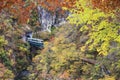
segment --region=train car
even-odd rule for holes
[[[42,39],[30,38],[27,39],[27,40],[30,45],[31,46],[36,47],[42,49],[44,48],[44,44]]]

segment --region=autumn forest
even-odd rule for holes
[[[0,80],[120,80],[120,0],[0,0]]]

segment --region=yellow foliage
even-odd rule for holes
[[[78,0],[75,5],[76,8],[69,10],[73,13],[66,19],[68,19],[70,23],[75,24],[78,26],[81,26],[79,30],[82,32],[87,31],[89,36],[89,38],[85,45],[86,46],[88,46],[89,50],[97,49],[99,53],[104,55],[108,55],[109,52],[110,54],[110,42],[113,41],[117,41],[119,45],[120,43],[120,34],[119,36],[118,31],[120,28],[120,24],[114,21],[116,17],[115,18],[115,14],[111,13],[107,14],[97,9],[93,9],[91,4],[90,4],[89,0]],[[80,49],[83,51],[85,51],[85,47],[84,46]],[[109,17],[110,17],[114,20],[110,22],[109,19]],[[79,10],[82,8],[84,10]]]
[[[101,79],[98,80],[116,80],[114,76],[107,76],[106,74],[105,78]]]

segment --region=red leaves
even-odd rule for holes
[[[120,7],[120,0],[92,0],[92,3],[95,8],[98,8],[102,10],[103,11],[108,12],[106,11],[111,11],[115,10],[115,9]]]
[[[18,18],[18,22],[21,23],[27,23],[28,20],[30,16],[31,12],[31,10],[35,7],[34,3],[28,3],[27,7],[26,5],[25,7],[26,3],[22,0],[16,0],[15,4],[11,5],[15,7],[10,8],[10,12],[14,15],[14,17]]]
[[[7,8],[8,11],[13,14],[15,18],[18,18],[19,23],[26,23],[28,20],[30,16],[31,12],[31,10],[33,10],[37,5],[34,4],[36,3],[37,3],[44,7],[45,8],[53,12],[55,12],[57,9],[62,9],[62,7],[72,8],[73,4],[75,4],[75,1],[77,0],[36,0],[35,3],[33,2],[26,2],[23,0],[0,0],[0,11],[3,9]],[[61,10],[61,14],[63,11]]]
[[[18,18],[19,23],[26,23],[30,16],[30,12],[35,7],[34,3],[30,2],[29,3],[25,3],[25,1],[22,0],[2,0],[0,1],[0,12],[3,9],[7,8],[10,13],[12,13],[14,15],[15,18]],[[27,5],[28,4],[28,5]],[[26,5],[27,5],[27,6]]]
[[[13,4],[14,4],[15,1],[13,0],[0,0],[0,11],[4,8],[8,8]]]

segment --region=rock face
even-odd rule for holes
[[[24,35],[22,35],[22,39],[25,43],[27,40],[27,38],[32,38],[33,34],[32,31],[27,31],[27,33],[26,31]]]
[[[67,11],[64,13],[64,17],[63,15],[59,13],[59,10],[55,10],[57,11],[53,14],[52,12],[48,11],[40,6],[38,8],[39,21],[41,25],[42,31],[47,31],[51,32],[51,27],[54,26],[55,26],[55,27],[60,25],[65,22],[67,21],[65,20],[69,13]]]

